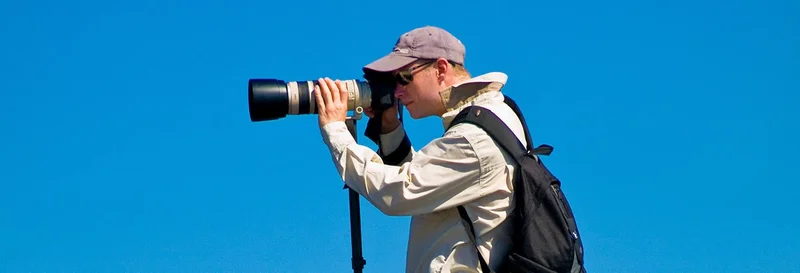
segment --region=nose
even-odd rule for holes
[[[398,83],[395,88],[394,93],[394,97],[398,99],[399,99],[405,95],[405,90],[403,86]]]

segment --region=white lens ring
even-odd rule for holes
[[[288,113],[294,115],[300,114],[299,113],[299,89],[297,83],[297,82],[292,81],[287,84],[289,104],[288,107]]]
[[[306,81],[308,88],[309,96],[308,94],[309,100],[309,112],[312,113],[316,113],[317,111],[316,99],[314,91],[315,85],[312,81]]]

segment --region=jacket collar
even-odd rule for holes
[[[444,89],[439,92],[441,101],[445,108],[445,113],[441,116],[444,128],[447,129],[452,121],[459,112],[469,106],[485,101],[489,100],[499,93],[500,89],[506,84],[507,79],[507,75],[501,72],[490,72],[451,86]]]

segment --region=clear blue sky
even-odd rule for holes
[[[303,81],[324,76],[342,79],[361,78],[360,67],[390,51],[399,34],[418,26],[435,25],[449,30],[467,45],[467,66],[474,75],[498,70],[510,76],[505,92],[521,103],[535,142],[552,144],[556,151],[545,161],[563,181],[584,237],[589,272],[800,272],[799,200],[800,80],[800,5],[798,1],[491,1],[324,2],[320,1],[27,1],[0,2],[0,272],[352,272],[347,196],[318,133],[316,116],[305,116],[260,123],[249,122],[246,96],[247,80],[260,76]],[[362,199],[364,272],[402,272],[410,217],[386,217]],[[417,149],[443,132],[438,119],[413,120],[405,116],[410,137]],[[359,122],[359,141],[374,148],[362,135],[366,122]]]

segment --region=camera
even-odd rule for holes
[[[248,99],[250,119],[255,122],[279,119],[291,115],[318,114],[314,89],[318,81],[285,81],[277,79],[253,78],[248,81]],[[393,106],[396,102],[394,96],[395,80],[389,75],[364,75],[365,80],[353,79],[343,80],[347,90],[348,98],[348,111],[354,111],[357,120],[365,108],[369,107],[378,112]]]

